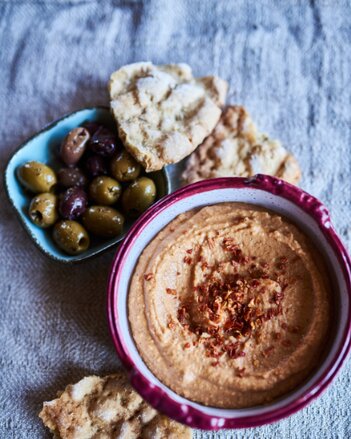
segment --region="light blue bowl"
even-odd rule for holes
[[[108,240],[92,238],[90,248],[82,254],[73,256],[67,255],[58,248],[52,239],[52,229],[41,229],[31,222],[28,215],[29,205],[32,195],[24,190],[17,179],[16,172],[17,168],[27,162],[33,160],[45,163],[57,170],[62,165],[57,161],[56,154],[58,146],[69,131],[87,121],[100,122],[112,129],[116,129],[112,115],[108,107],[94,107],[76,111],[63,117],[49,125],[22,144],[14,154],[8,163],[5,173],[5,188],[10,202],[15,210],[20,221],[29,235],[40,250],[49,257],[57,261],[65,263],[73,263],[90,258],[112,247],[121,241],[133,223],[127,221],[123,233],[120,237]],[[156,183],[158,199],[169,193],[169,185],[167,172],[164,170],[149,174]]]

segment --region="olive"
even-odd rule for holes
[[[141,177],[129,185],[122,195],[122,201],[124,212],[130,216],[135,217],[139,215],[144,211],[155,201],[156,195],[156,187],[154,181],[146,177]]]
[[[87,143],[90,138],[89,131],[83,127],[79,127],[70,131],[64,140],[61,146],[60,154],[63,161],[66,165],[71,166],[76,164],[80,159],[84,153],[86,148]]]
[[[75,186],[84,187],[87,183],[87,179],[83,173],[79,168],[75,167],[76,168],[61,168],[58,172],[57,174],[58,182],[62,188],[67,188]]]
[[[88,122],[90,121],[83,123],[83,127],[87,129],[91,137],[92,136],[93,136],[97,130],[102,126],[96,122]]]
[[[99,155],[103,157],[111,157],[115,153],[117,146],[117,139],[115,135],[109,130],[105,127],[101,126],[94,134],[91,138],[89,145],[90,146],[90,150]]]
[[[96,203],[104,205],[111,205],[116,203],[121,193],[122,188],[119,182],[107,176],[97,176],[91,183],[89,189],[89,195]]]
[[[57,245],[68,254],[73,255],[79,254],[85,251],[89,248],[90,242],[89,236],[87,232],[83,226],[76,221],[66,220],[62,220],[55,224],[53,232],[53,238]]]
[[[46,228],[52,226],[56,222],[58,217],[57,210],[57,198],[54,194],[48,193],[43,193],[35,196],[32,200],[29,207],[29,216],[32,221],[38,226],[42,228]]]
[[[107,166],[105,161],[101,156],[95,155],[91,155],[86,158],[84,165],[85,170],[89,177],[95,177],[99,175],[106,175],[107,173]]]
[[[124,221],[123,215],[116,210],[110,207],[104,206],[90,206],[86,211],[82,219],[84,224],[88,231],[96,235],[108,238],[118,236],[122,233]]]
[[[111,175],[118,180],[123,182],[128,181],[134,180],[140,175],[141,167],[127,151],[121,150],[116,156],[112,158],[111,163]]]
[[[30,161],[19,167],[17,172],[18,178],[22,185],[27,189],[34,193],[38,193],[49,192],[57,182],[56,176],[54,172],[51,168],[44,164],[36,161]]]
[[[59,203],[59,213],[62,218],[72,220],[76,219],[84,213],[86,209],[88,202],[88,198],[86,192],[82,188],[78,187],[71,187],[62,194],[61,195]]]

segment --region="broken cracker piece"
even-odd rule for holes
[[[147,172],[159,170],[168,164],[178,162],[192,152],[211,132],[219,120],[227,91],[227,83],[218,77],[212,76],[197,79],[192,76],[191,68],[186,64],[154,65],[150,62],[141,62],[124,66],[112,74],[109,83],[109,89],[111,101],[111,108],[117,123],[119,136],[124,144],[125,148],[143,165]]]
[[[43,422],[52,432],[56,439],[131,439],[143,438],[164,439],[168,438],[179,439],[190,439],[192,435],[191,429],[178,423],[159,413],[146,403],[131,387],[126,376],[123,372],[101,378],[97,376],[86,377],[74,385],[68,385],[58,398],[43,404],[43,408],[39,415]]]
[[[228,106],[224,110],[220,120],[213,132],[197,149],[188,159],[182,178],[184,184],[188,184],[205,179],[232,176],[249,177],[259,173],[275,176],[296,185],[302,176],[297,160],[283,147],[279,141],[270,139],[267,135],[260,133],[256,128],[250,116],[242,106]]]

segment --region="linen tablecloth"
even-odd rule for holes
[[[351,169],[351,51],[351,6],[347,0],[233,1],[206,0],[144,1],[123,0],[99,1],[78,0],[74,1],[2,1],[0,6],[0,169],[3,174],[6,162],[19,144],[46,124],[66,113],[87,106],[109,103],[106,85],[110,73],[123,64],[149,59],[156,63],[188,62],[196,75],[217,74],[230,82],[229,102],[244,104],[260,128],[282,141],[299,159],[303,173],[302,187],[322,200],[329,207],[336,228],[350,249],[351,239],[350,219]],[[69,267],[50,261],[37,250],[17,221],[6,199],[1,182],[0,205],[0,439],[50,437],[37,416],[43,401],[55,397],[56,391],[88,374],[112,372],[119,364],[108,333],[105,311],[105,286],[113,251],[83,264]],[[351,363],[349,359],[338,377],[322,397],[294,416],[272,425],[254,429],[216,433],[195,432],[195,438],[351,438]]]

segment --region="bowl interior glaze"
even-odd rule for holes
[[[62,165],[57,158],[58,147],[69,131],[87,121],[101,122],[114,131],[116,130],[115,123],[109,109],[105,107],[94,107],[76,111],[54,122],[23,143],[10,159],[5,172],[5,186],[9,200],[22,224],[37,247],[47,256],[59,262],[68,263],[79,262],[99,254],[120,242],[135,221],[126,221],[123,235],[112,239],[101,239],[93,238],[91,246],[87,251],[79,255],[71,256],[66,254],[57,247],[51,238],[51,229],[41,229],[31,222],[27,213],[32,195],[25,191],[20,184],[16,176],[16,169],[28,161],[34,160],[45,163],[57,170]],[[154,180],[157,188],[158,200],[170,192],[167,174],[165,170],[149,174]]]
[[[297,411],[319,394],[331,380],[340,366],[350,346],[350,260],[331,224],[329,215],[326,209],[319,201],[299,189],[268,176],[259,176],[249,180],[238,178],[217,179],[196,183],[173,193],[158,203],[158,209],[152,208],[135,224],[116,255],[109,281],[109,301],[108,306],[110,329],[117,351],[123,363],[131,372],[131,381],[134,386],[149,403],[172,418],[194,427],[208,429],[250,427],[272,422]],[[127,301],[129,282],[140,254],[148,243],[155,237],[160,230],[179,214],[194,208],[223,202],[244,202],[264,207],[285,216],[300,227],[319,248],[332,272],[333,291],[337,296],[337,325],[331,346],[319,367],[304,384],[288,394],[267,405],[241,409],[222,409],[204,406],[181,397],[161,383],[151,372],[144,363],[134,343],[128,322]]]

